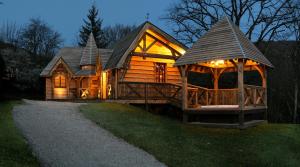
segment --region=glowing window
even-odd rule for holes
[[[66,88],[66,77],[64,75],[60,74],[61,75],[57,75],[54,79],[54,84],[55,88]]]
[[[155,72],[155,76],[156,82],[162,83],[166,82],[166,63],[156,63],[154,64]]]

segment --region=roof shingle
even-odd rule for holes
[[[81,59],[81,56],[82,48],[75,48],[65,47],[67,48],[62,48],[58,53],[49,63],[43,70],[40,75],[43,76],[49,76],[52,69],[60,58],[64,58],[63,59],[69,67],[73,73],[74,74],[81,69],[80,68],[79,64]]]
[[[273,66],[270,61],[266,59],[266,58],[255,46],[241,31],[240,29],[229,20],[226,16],[225,18],[218,22],[192,46],[192,48],[187,50],[186,54],[185,54],[176,61],[175,65],[180,65],[193,64],[222,59],[226,60],[239,58],[250,59],[262,64],[266,65],[270,67],[274,67]]]
[[[89,38],[85,47],[84,48],[82,52],[82,56],[81,58],[80,65],[95,65],[96,63],[96,58],[98,54],[98,50],[94,37],[92,33],[90,33]]]

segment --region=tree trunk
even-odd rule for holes
[[[296,80],[294,83],[294,106],[293,119],[293,123],[297,123],[298,111],[297,112],[298,104],[298,83]]]

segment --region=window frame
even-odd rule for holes
[[[154,65],[155,81],[155,82],[160,83],[166,83],[167,79],[166,78],[167,67],[167,63],[165,63],[155,62]]]
[[[54,88],[66,88],[67,86],[67,82],[66,84],[67,81],[65,80],[67,80],[65,75],[63,74],[57,74],[56,76],[55,74],[54,81]],[[64,82],[61,81],[64,79]],[[58,77],[60,79],[57,80]],[[57,82],[58,81],[58,84]]]

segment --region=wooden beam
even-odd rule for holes
[[[265,89],[266,85],[266,79],[265,74],[266,76],[265,72],[265,68],[260,66],[256,66],[258,65],[254,66],[253,66],[259,73],[261,77],[262,83],[262,85]]]
[[[148,86],[147,83],[144,83],[144,91],[145,103],[145,107],[146,111],[149,111],[148,100],[148,88],[147,90]]]
[[[146,52],[146,35],[145,35],[141,38],[143,38],[143,52]]]
[[[115,94],[114,98],[117,99],[118,99],[118,69],[115,69],[114,82],[114,96]]]
[[[157,41],[158,40],[154,40],[145,50],[146,53]]]
[[[191,65],[194,67],[192,68],[191,69],[192,72],[205,73],[211,73],[210,67],[203,66],[197,65]],[[237,69],[234,67],[226,67],[225,71],[222,73],[227,72],[237,72]],[[257,70],[253,67],[255,66],[244,66],[244,71],[250,71]],[[217,69],[225,69],[223,68],[214,68]],[[200,68],[201,66],[202,68],[202,69]]]
[[[234,66],[236,70],[238,69],[237,62],[236,64],[233,60],[229,60]]]
[[[145,53],[132,52],[131,55],[134,56],[146,57],[153,58],[159,58],[166,59],[170,59],[174,60],[174,57],[170,55],[153,54]]]
[[[214,96],[214,104],[217,105],[218,105],[218,95],[219,83],[218,85],[219,81],[219,75],[220,77],[218,70],[219,69],[212,69],[213,73],[214,91],[215,89],[214,93],[215,91]]]
[[[265,93],[264,96],[264,100],[263,98],[264,102],[266,108],[264,118],[266,120],[268,120],[268,111],[267,109],[268,105],[267,98],[268,94],[267,87],[267,73],[266,66],[264,66],[263,70],[264,74],[263,85],[262,85],[264,89]]]
[[[152,38],[158,41],[166,47],[172,51],[172,50],[179,55],[181,56],[183,55],[176,50],[168,45],[162,41],[158,39],[154,36],[149,33],[146,32],[145,34],[146,34]]]
[[[182,66],[180,66],[181,70],[182,84],[182,109],[184,112],[187,108],[187,95],[188,97],[187,87],[188,83],[187,85],[187,72],[188,66],[186,65]]]
[[[241,128],[244,124],[244,63],[242,59],[239,59],[237,64],[238,76],[238,96],[239,112],[239,122]]]

